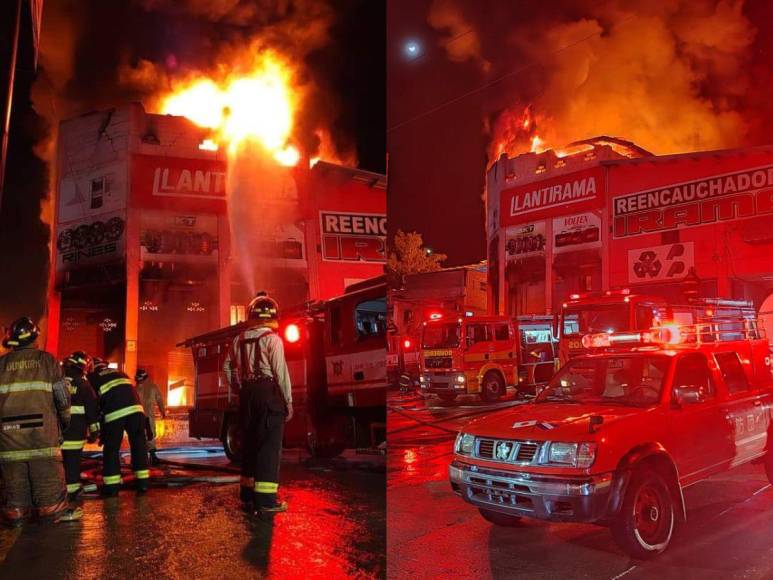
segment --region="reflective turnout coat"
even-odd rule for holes
[[[70,418],[70,402],[60,366],[52,354],[31,347],[11,351],[0,358],[0,462],[27,461],[35,459],[60,456],[61,431],[68,426]]]

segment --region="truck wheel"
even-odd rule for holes
[[[481,398],[487,402],[492,402],[496,401],[504,395],[506,391],[506,387],[502,378],[498,373],[491,371],[484,376],[481,386]]]
[[[520,526],[522,522],[522,518],[519,516],[504,514],[482,508],[479,508],[479,512],[483,518],[494,525],[506,527],[516,527]]]
[[[438,393],[438,397],[439,397],[441,401],[449,403],[454,402],[458,396],[454,393]]]
[[[665,551],[671,540],[675,523],[675,513],[674,502],[667,484],[659,474],[648,469],[635,472],[628,487],[620,512],[610,525],[614,540],[629,555],[637,559],[647,559]]]
[[[344,446],[339,442],[334,441],[333,439],[325,440],[319,436],[316,431],[310,431],[307,436],[307,449],[312,457],[316,459],[321,459],[337,457],[343,452]]]
[[[224,451],[227,457],[231,462],[238,463],[241,461],[242,453],[242,430],[237,416],[232,416],[227,419],[223,440]]]

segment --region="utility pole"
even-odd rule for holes
[[[16,11],[14,25],[12,32],[12,43],[8,70],[7,91],[7,95],[4,106],[2,134],[2,140],[0,152],[0,212],[2,208],[2,198],[4,190],[5,174],[8,146],[8,142],[13,98],[13,96],[18,49],[21,20],[22,0],[16,0]]]

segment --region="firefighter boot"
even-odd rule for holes
[[[73,522],[82,519],[83,515],[83,510],[79,507],[71,507],[64,510],[60,515],[56,517],[55,522],[56,523]]]
[[[258,509],[258,513],[269,514],[277,513],[286,512],[288,508],[288,503],[284,501],[278,501],[274,504],[269,506],[262,506]]]

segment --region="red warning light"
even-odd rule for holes
[[[429,316],[430,320],[437,320],[442,319],[443,316],[442,313],[438,312],[431,312]]]
[[[284,329],[284,334],[285,340],[289,343],[297,343],[300,339],[300,328],[295,324],[290,324]]]
[[[403,342],[403,346],[406,350],[411,348],[412,346],[412,341],[409,339],[405,339]]]

